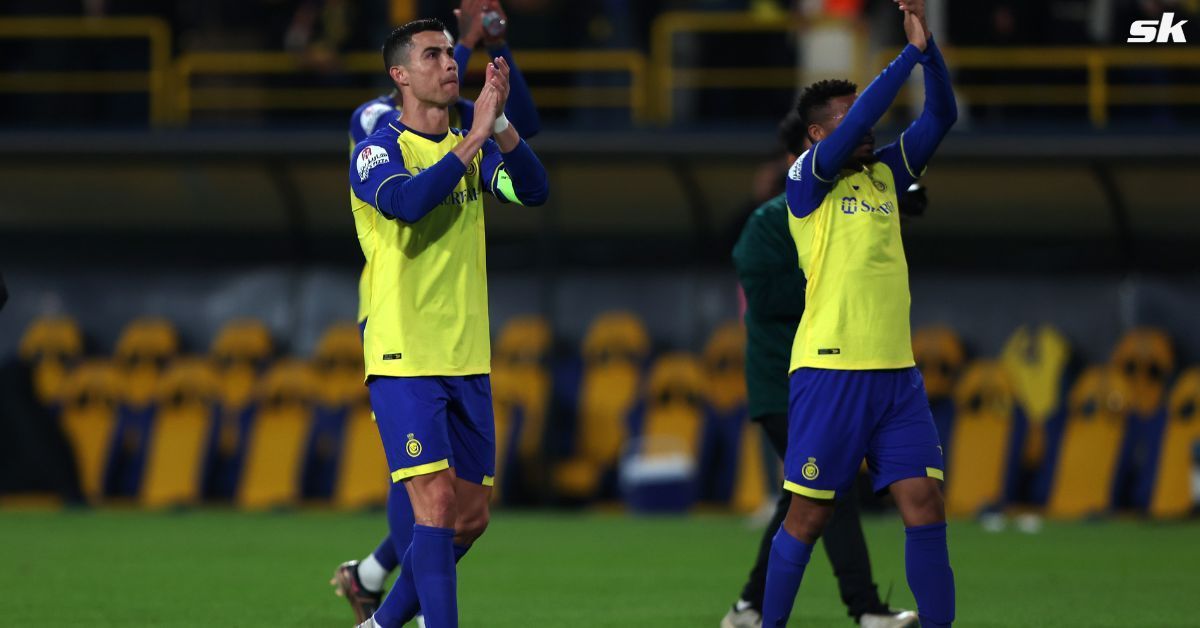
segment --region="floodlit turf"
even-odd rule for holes
[[[383,515],[315,513],[251,515],[222,512],[147,514],[128,512],[69,512],[60,514],[0,512],[0,626],[207,626],[319,627],[352,625],[349,607],[331,594],[327,579],[339,561],[366,555],[384,531]],[[485,538],[460,568],[461,624],[467,627],[613,626],[716,627],[748,569],[759,534],[745,520],[725,517],[638,519],[617,515],[559,515],[499,512]],[[1036,536],[1017,532],[986,533],[972,522],[951,524],[951,549],[958,585],[958,625],[966,627],[1057,626],[1196,626],[1200,621],[1200,525],[1122,522],[1051,524]],[[903,570],[903,532],[898,520],[888,517],[865,522],[880,590],[894,584],[893,605],[912,608]],[[792,625],[848,626],[826,558],[818,551],[804,582]]]

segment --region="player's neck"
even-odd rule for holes
[[[417,132],[429,135],[440,135],[449,132],[449,111],[447,107],[421,101],[411,102],[411,100],[403,104],[400,121],[404,126]]]

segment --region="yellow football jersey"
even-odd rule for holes
[[[807,281],[805,310],[794,339],[789,372],[804,367],[843,370],[895,369],[914,366],[910,326],[910,297],[907,265],[901,238],[898,195],[892,169],[883,160],[854,173],[843,172],[835,181],[821,181],[813,168],[814,158],[810,150],[797,161],[789,176],[795,181],[817,179],[812,202],[817,208],[801,218],[789,211],[789,225]]]
[[[489,373],[491,364],[481,173],[484,150],[477,153],[451,193],[429,213],[414,224],[386,217],[377,210],[379,186],[396,177],[412,177],[440,162],[464,138],[455,129],[441,137],[424,136],[393,122],[359,144],[351,161],[351,203],[360,244],[367,260],[361,292],[367,315],[364,349],[367,376],[451,376]]]

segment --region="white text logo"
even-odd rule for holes
[[[1182,27],[1189,22],[1185,20],[1173,24],[1175,13],[1165,13],[1159,21],[1149,20],[1135,21],[1130,28],[1130,36],[1127,40],[1128,43],[1186,43],[1186,37]]]

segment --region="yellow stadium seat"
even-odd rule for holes
[[[967,367],[955,391],[956,414],[952,440],[949,450],[947,464],[946,509],[950,516],[972,516],[1003,501],[1004,495],[1009,447],[1013,431],[1013,414],[1015,402],[1012,384],[1005,369],[996,361],[977,361]]]
[[[157,409],[150,434],[145,469],[140,491],[140,502],[143,507],[154,508],[194,505],[200,500],[205,447],[213,416],[213,403],[218,388],[216,376],[209,361],[197,358],[179,359],[163,374],[157,392]]]
[[[120,395],[120,385],[116,371],[107,361],[91,360],[83,363],[68,375],[62,387],[60,423],[74,454],[81,489],[85,498],[92,503],[99,501],[102,495],[105,466],[108,459],[116,416],[117,399]]]
[[[1131,388],[1131,410],[1121,457],[1118,464],[1114,490],[1115,507],[1144,509],[1149,506],[1157,468],[1157,455],[1166,421],[1166,404],[1167,384],[1175,369],[1175,358],[1170,337],[1162,330],[1151,328],[1135,328],[1127,333],[1118,343],[1112,355],[1112,366],[1122,371]]]
[[[359,328],[352,322],[334,324],[326,330],[318,344],[314,357],[313,368],[317,376],[316,401],[328,407],[338,407],[356,402],[366,397],[367,390],[364,384],[364,371],[363,348]]]
[[[956,332],[946,326],[929,326],[918,329],[913,335],[913,351],[916,364],[922,374],[928,398],[932,402],[952,396],[966,359],[966,354],[961,340]]]
[[[333,506],[343,509],[357,509],[385,504],[390,484],[390,474],[378,430],[368,404],[364,402],[356,405],[350,411],[344,433],[342,450],[333,497]]]
[[[362,343],[359,328],[352,322],[334,324],[327,329],[319,342],[314,358],[313,369],[317,376],[316,403],[329,408],[347,408],[331,499],[334,506],[341,509],[358,509],[385,504],[390,481],[388,466],[377,427],[369,407],[368,390],[364,383]]]
[[[682,453],[694,460],[698,460],[702,441],[704,421],[703,398],[705,386],[704,376],[699,362],[693,355],[685,353],[669,353],[658,358],[651,368],[646,387],[646,404],[641,437],[643,442],[642,455],[650,456]]]
[[[299,498],[300,475],[305,444],[311,421],[311,403],[315,386],[315,378],[309,365],[299,360],[285,359],[269,369],[258,386],[256,396],[259,406],[249,431],[243,471],[235,500],[238,506],[247,509],[258,510],[295,505]]]
[[[1162,330],[1150,328],[1138,328],[1127,333],[1118,344],[1113,353],[1112,364],[1122,371],[1130,387],[1131,397],[1131,408],[1135,416],[1144,419],[1151,417],[1162,405],[1165,399],[1167,381],[1175,369],[1175,358],[1170,337]]]
[[[501,329],[493,351],[491,380],[496,428],[496,484],[493,499],[501,499],[506,485],[512,486],[514,481],[529,490],[535,490],[543,472],[543,440],[552,384],[552,379],[547,364],[553,341],[553,335],[549,324],[542,316],[530,315],[513,317]],[[521,469],[521,477],[510,478],[506,472],[510,463],[516,463]]]
[[[710,433],[723,440],[727,439],[732,442],[710,443],[710,449],[731,446],[736,448],[736,468],[732,469],[732,493],[729,504],[734,511],[746,513],[755,511],[766,501],[768,493],[764,455],[764,442],[757,427],[747,421],[745,369],[746,334],[744,326],[738,321],[730,321],[718,327],[711,336],[704,350],[705,395],[717,425]],[[721,469],[705,469],[720,476]]]
[[[1192,484],[1195,450],[1200,444],[1200,367],[1194,367],[1181,374],[1170,394],[1166,426],[1163,433],[1149,509],[1151,516],[1162,519],[1174,519],[1189,516],[1195,504]]]
[[[236,319],[225,324],[214,339],[209,353],[219,366],[231,362],[243,362],[260,365],[270,358],[274,350],[270,332],[262,321],[255,319]]]
[[[643,362],[649,354],[650,340],[644,326],[636,316],[627,312],[610,312],[597,317],[588,330],[583,343],[583,373],[579,399],[576,455],[559,466],[554,476],[559,492],[569,497],[585,499],[595,495],[605,474],[614,468],[621,450],[627,439],[627,417],[638,396]]]
[[[144,407],[152,402],[158,386],[158,380],[163,370],[177,353],[179,343],[177,333],[173,325],[164,319],[144,318],[133,321],[126,326],[118,340],[114,356],[114,361],[123,380],[124,390],[123,402],[133,407]]]
[[[1109,366],[1094,366],[1085,370],[1073,386],[1068,398],[1068,414],[1060,452],[1047,507],[1047,515],[1059,518],[1076,518],[1102,513],[1110,508],[1112,485],[1131,401],[1131,388],[1122,372]]]
[[[83,341],[81,329],[74,320],[66,317],[43,317],[32,322],[23,335],[19,345],[19,357],[24,363],[32,365],[34,386],[37,399],[45,406],[55,405],[70,371],[83,355]]]
[[[1063,385],[1071,355],[1070,342],[1055,328],[1046,324],[1036,328],[1021,326],[1007,340],[1001,354],[1001,360],[1011,379],[1017,401],[1027,420],[1025,439],[1021,451],[1021,465],[1030,470],[1038,469],[1047,458],[1047,424],[1063,407]]]

